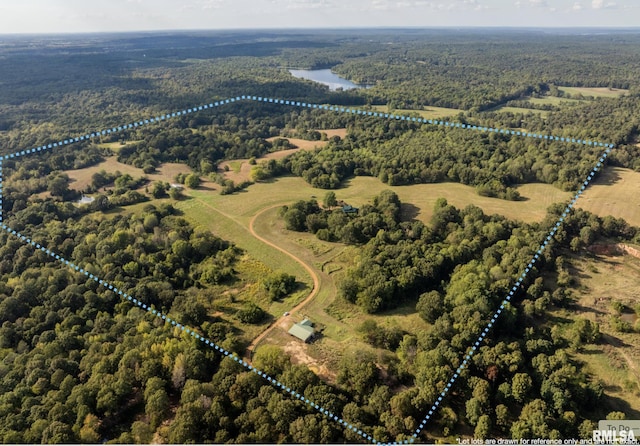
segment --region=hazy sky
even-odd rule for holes
[[[573,27],[577,26],[628,27],[640,25],[640,0],[634,0],[103,0],[0,0],[0,34],[11,33],[94,32],[141,30],[312,27],[409,26],[530,26]]]

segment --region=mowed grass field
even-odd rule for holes
[[[600,97],[618,97],[627,94],[628,90],[624,89],[620,89],[605,87],[570,87],[558,86],[558,89],[563,92],[573,95],[581,94],[586,97],[591,96],[595,98]]]
[[[574,356],[586,364],[586,371],[598,377],[602,382],[607,395],[611,397],[607,399],[607,407],[603,409],[604,414],[614,410],[626,413],[628,419],[636,419],[640,417],[640,333],[619,333],[612,327],[611,319],[615,312],[612,308],[612,303],[616,301],[633,308],[640,303],[640,295],[638,291],[640,284],[640,259],[628,255],[620,256],[581,256],[571,255],[572,275],[578,282],[578,289],[574,291],[577,305],[572,308],[557,310],[552,315],[565,319],[572,320],[578,317],[588,319],[598,323],[603,337],[599,343],[587,346]],[[636,315],[628,314],[632,319]]]
[[[544,105],[548,104],[553,105],[572,104],[576,104],[584,102],[584,100],[563,98],[552,96],[546,96],[541,98],[531,97],[527,97],[523,99],[535,104]]]
[[[128,145],[136,143],[141,141],[135,140],[137,141],[128,141],[123,144],[120,142],[102,143],[98,144],[97,143],[98,147],[104,148],[107,148],[117,154],[120,150]]]
[[[123,174],[128,174],[135,178],[146,176],[151,182],[156,181],[174,182],[174,177],[180,173],[191,173],[192,171],[187,165],[179,163],[165,163],[159,166],[155,174],[146,174],[140,169],[130,165],[118,162],[116,156],[107,157],[103,162],[87,168],[65,171],[71,181],[69,187],[75,190],[82,190],[91,184],[93,174],[103,170],[111,173],[119,171]]]
[[[248,159],[237,159],[220,163],[218,171],[224,175],[226,179],[229,179],[237,183],[250,180],[251,166]],[[296,138],[285,138],[297,148],[276,151],[267,154],[261,157],[256,159],[257,163],[273,159],[277,160],[282,159],[300,150],[313,150],[325,147],[329,141],[313,141]],[[346,129],[340,129],[318,130],[324,132],[328,137],[337,136],[343,139],[346,135]],[[265,139],[270,142],[283,137],[272,137]],[[225,170],[227,166],[229,170]]]
[[[537,114],[543,117],[547,117],[550,111],[536,109],[519,107],[505,106],[501,106],[494,109],[490,111],[499,112],[510,112],[515,114],[520,113],[526,114],[529,113]]]
[[[411,113],[419,114],[422,118],[429,119],[442,118],[454,116],[464,111],[465,110],[441,107],[427,106],[424,110],[404,109],[396,109],[390,110],[388,106],[384,105],[375,105],[371,107],[378,112],[391,113],[398,115],[407,115]]]
[[[614,167],[605,167],[582,195],[580,199],[576,202],[576,206],[602,216],[610,215],[624,219],[629,223],[636,226],[640,226],[640,173],[629,169]]]
[[[499,199],[479,196],[473,187],[454,183],[421,184],[406,186],[390,186],[373,177],[356,177],[344,182],[344,187],[335,191],[337,197],[356,207],[368,203],[383,190],[388,189],[395,191],[405,205],[403,209],[404,216],[409,219],[414,218],[428,222],[432,214],[433,206],[438,198],[445,198],[456,207],[463,208],[469,204],[475,204],[489,214],[497,213],[513,219],[528,222],[539,221],[544,218],[548,205],[571,198],[571,194],[545,184],[529,184],[520,186],[518,190],[526,200],[513,202]],[[238,194],[228,195],[211,194],[206,191],[195,190],[188,193],[246,222],[258,211],[271,205],[291,203],[297,200],[307,200],[315,197],[320,203],[327,191],[313,188],[300,177],[286,176],[263,183],[256,183]]]

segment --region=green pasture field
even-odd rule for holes
[[[615,167],[605,167],[577,201],[576,206],[603,217],[607,215],[625,219],[630,225],[640,226],[640,172],[636,172],[630,169]]]
[[[549,111],[529,108],[515,107],[509,106],[500,106],[490,111],[501,112],[510,112],[515,114],[519,113],[526,114],[531,113],[540,115],[544,117],[548,116]]]
[[[586,346],[574,355],[579,360],[585,363],[587,372],[600,379],[607,395],[605,407],[602,408],[603,416],[612,411],[621,411],[627,414],[628,419],[640,419],[640,333],[620,333],[612,326],[611,319],[615,313],[611,304],[616,301],[632,309],[640,303],[640,298],[637,293],[638,281],[640,274],[640,260],[629,255],[617,256],[570,255],[570,261],[572,266],[571,275],[578,281],[574,293],[577,305],[573,308],[555,310],[552,314],[570,321],[578,317],[589,319],[598,323],[602,337],[598,343]]]
[[[404,109],[396,109],[390,110],[388,106],[384,105],[375,105],[371,107],[378,112],[400,114],[406,115],[412,113],[419,114],[422,118],[429,119],[442,118],[454,116],[465,111],[460,109],[446,108],[442,107],[426,106],[424,110]]]
[[[604,97],[613,98],[622,96],[628,93],[629,90],[623,89],[619,89],[604,87],[563,87],[559,86],[558,89],[565,93],[571,94],[572,96],[580,94],[586,97],[590,96],[596,98],[600,97]]]

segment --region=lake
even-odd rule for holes
[[[329,86],[330,90],[334,91],[341,87],[344,90],[359,88],[366,88],[366,86],[358,85],[335,74],[330,69],[312,70],[298,70],[290,69],[289,71],[294,77],[306,79],[318,82],[323,84]]]

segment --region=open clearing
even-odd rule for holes
[[[627,94],[629,90],[624,89],[620,89],[605,87],[565,87],[559,86],[558,89],[563,92],[572,95],[572,96],[580,94],[585,97],[591,96],[595,98],[600,97],[619,97]]]
[[[517,107],[507,106],[500,106],[490,111],[497,112],[510,112],[515,114],[519,113],[526,114],[531,113],[540,115],[544,117],[548,116],[549,111],[530,108]]]
[[[334,136],[337,136],[341,138],[341,139],[345,138],[345,137],[347,133],[347,129],[345,128],[338,128],[336,129],[316,129],[318,132],[326,134],[328,138],[330,138]]]
[[[640,173],[629,169],[614,167],[606,167],[595,179],[591,185],[587,188],[580,199],[576,202],[576,206],[602,216],[610,215],[624,219],[629,223],[636,226],[640,226]]]
[[[359,307],[337,298],[336,273],[351,265],[357,248],[318,240],[312,234],[292,232],[285,229],[283,220],[278,217],[278,208],[268,208],[259,214],[254,226],[256,233],[287,252],[294,253],[300,260],[313,269],[319,285],[317,295],[295,313],[291,309],[291,315],[279,318],[278,322],[272,326],[261,340],[266,343],[281,346],[291,354],[297,348],[298,354],[292,355],[294,363],[304,363],[329,381],[336,378],[329,371],[334,370],[341,357],[358,352],[368,352],[376,358],[384,355],[383,351],[372,347],[361,340],[356,328],[367,319],[375,319],[380,325],[401,327],[405,331],[414,334],[429,327],[417,314],[414,307],[410,304],[390,312],[377,315],[367,315]],[[320,337],[310,345],[305,344],[288,334],[288,330],[294,322],[298,322],[305,318],[309,318],[321,332]],[[349,349],[350,353],[345,352],[345,348]]]
[[[428,325],[416,313],[413,305],[405,305],[387,314],[366,315],[356,306],[337,298],[336,275],[350,265],[357,253],[357,248],[321,241],[310,234],[287,231],[278,215],[279,206],[297,200],[322,199],[327,191],[313,188],[300,177],[286,176],[253,185],[241,192],[222,196],[206,185],[198,189],[185,191],[187,198],[173,203],[195,225],[205,227],[222,238],[232,241],[247,252],[249,257],[270,270],[282,270],[295,275],[302,286],[293,295],[280,302],[256,302],[272,316],[268,323],[244,328],[242,337],[247,343],[273,324],[260,343],[271,343],[292,350],[292,342],[299,343],[286,332],[293,322],[308,316],[322,331],[322,335],[313,345],[303,347],[293,360],[307,364],[325,378],[331,380],[331,373],[341,356],[347,355],[344,346],[382,358],[383,352],[366,344],[361,340],[356,328],[367,319],[372,319],[384,326],[396,326],[411,332],[427,329]],[[403,219],[418,219],[428,224],[436,200],[441,196],[460,209],[472,203],[488,214],[501,214],[511,219],[529,222],[542,221],[550,204],[570,199],[574,195],[546,184],[526,184],[517,188],[525,200],[514,202],[479,196],[473,187],[452,183],[421,184],[406,186],[389,186],[372,177],[355,177],[344,182],[343,187],[335,191],[338,198],[357,207],[369,202],[384,189],[395,190],[403,203]],[[639,192],[632,188],[640,184],[640,174],[626,169],[606,168],[578,203],[595,206],[598,193],[588,201],[589,193],[603,187],[602,197],[621,196],[640,196]],[[141,170],[118,162],[112,157],[97,166],[68,172],[77,185],[89,181],[92,174],[101,169],[125,172],[141,177]],[[312,269],[319,284],[317,295],[296,314],[283,319],[282,314],[306,299],[312,288],[312,277],[300,262]],[[159,173],[148,177],[170,181],[177,172],[188,172],[190,168],[181,164],[168,164],[161,167]],[[258,214],[254,227],[256,233],[288,253],[294,253],[299,261],[257,239],[250,231],[251,220]],[[615,216],[629,211],[628,199],[616,207],[600,206],[599,213],[612,211]],[[252,290],[239,290],[235,295],[239,302],[252,300]],[[237,324],[232,315],[232,307],[219,309],[231,323]],[[136,205],[124,209],[128,212],[138,209]]]
[[[233,181],[239,183],[250,180],[251,166],[248,159],[236,159],[238,160],[225,161],[219,164],[218,172],[223,174],[225,178]],[[281,150],[269,153],[259,158],[256,158],[256,162],[258,163],[272,159],[278,160],[301,150],[314,150],[326,146],[329,141],[312,141],[295,138],[285,138],[292,144],[298,147],[291,149]],[[346,129],[334,129],[336,135],[346,133]],[[266,140],[272,142],[283,137],[271,137]],[[224,171],[227,165],[229,170]],[[328,130],[323,132],[330,132]]]
[[[371,107],[378,112],[400,114],[407,115],[413,113],[420,115],[423,118],[429,119],[449,117],[454,116],[464,111],[465,110],[440,107],[426,106],[423,110],[407,109],[396,109],[390,110],[387,105],[375,105]]]
[[[547,207],[554,203],[570,199],[573,194],[564,192],[550,185],[537,183],[519,186],[518,190],[526,199],[522,201],[509,201],[477,195],[474,187],[453,183],[420,184],[405,186],[390,186],[373,177],[355,177],[344,182],[343,188],[335,190],[337,197],[357,207],[369,202],[384,189],[394,190],[404,204],[403,209],[404,217],[408,219],[416,218],[425,222],[429,221],[435,201],[441,197],[446,198],[453,205],[463,208],[469,204],[474,204],[480,207],[488,214],[496,213],[525,222],[541,221],[546,214]],[[263,209],[271,205],[299,200],[307,200],[314,197],[321,202],[327,190],[313,188],[300,177],[287,176],[277,178],[268,182],[252,184],[246,191],[231,195],[211,194],[197,190],[187,192],[198,198],[209,201],[213,206],[235,216],[239,216],[246,219]]]
[[[314,141],[295,138],[272,137],[265,140],[271,142],[277,139],[286,139],[297,148],[293,149],[289,149],[285,151],[280,151],[272,152],[260,158],[261,159],[269,159],[269,156],[292,150],[296,151],[299,150],[311,150],[324,147],[329,141]]]
[[[120,142],[102,143],[97,144],[98,147],[111,149],[110,150],[113,152],[117,154],[121,149],[131,144],[137,143],[141,141],[139,140],[136,140],[132,141],[128,141],[124,143],[124,144]]]
[[[640,333],[619,333],[612,327],[611,318],[615,313],[611,305],[615,300],[632,308],[640,302],[640,260],[629,255],[596,256],[592,258],[582,256],[570,255],[572,267],[571,275],[577,279],[578,285],[575,294],[577,301],[575,307],[554,311],[555,316],[572,320],[577,316],[597,322],[604,337],[598,344],[586,346],[581,352],[575,355],[580,360],[586,362],[586,371],[598,377],[603,383],[606,393],[613,398],[608,399],[609,406],[604,412],[616,410],[625,412],[629,419],[638,418],[640,414]],[[635,318],[634,314],[627,315]]]
[[[81,169],[64,171],[71,180],[69,187],[75,190],[81,191],[91,184],[93,174],[103,170],[111,173],[119,171],[123,174],[128,174],[135,178],[145,176],[152,182],[157,181],[174,182],[175,175],[182,173],[191,173],[192,171],[187,165],[179,163],[166,163],[159,166],[156,173],[152,174],[146,174],[140,169],[130,165],[118,162],[116,156],[112,156],[107,158],[102,162],[94,166]]]
[[[534,104],[545,105],[549,104],[550,105],[575,104],[584,103],[584,100],[576,99],[563,98],[552,96],[546,96],[541,98],[531,97],[526,97],[522,99],[530,102]]]

